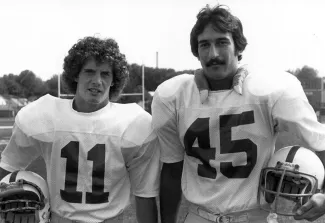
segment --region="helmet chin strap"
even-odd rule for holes
[[[40,221],[39,214],[39,210],[35,210],[35,223],[39,223]]]
[[[49,223],[51,218],[50,214],[51,216],[50,207],[48,211],[43,213],[41,217],[43,219],[47,219],[47,220],[43,222],[45,223]],[[41,222],[40,215],[40,211],[42,210],[35,210],[35,223],[39,223]]]
[[[5,223],[6,222],[5,219],[5,213],[0,213],[0,223]]]
[[[295,213],[301,206],[302,205],[298,202],[296,202],[294,208],[293,206],[292,212]]]
[[[267,222],[270,223],[278,223],[277,217],[278,217],[276,213],[270,212],[268,216],[267,217]]]

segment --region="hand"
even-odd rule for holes
[[[315,194],[314,194],[308,202],[307,202],[296,211],[296,215],[294,217],[295,220],[300,220],[304,219],[309,221],[313,221],[325,214],[325,194],[319,193]]]

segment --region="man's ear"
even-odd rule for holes
[[[236,53],[237,58],[238,56],[238,60],[239,62],[242,58],[242,52],[238,51]]]

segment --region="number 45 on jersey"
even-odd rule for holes
[[[226,178],[247,178],[252,171],[256,163],[257,155],[257,145],[253,143],[250,139],[231,140],[231,131],[232,127],[235,127],[254,123],[254,111],[247,111],[239,114],[220,115],[219,129],[220,139],[220,154],[224,154],[245,152],[247,156],[247,165],[233,166],[232,162],[220,162],[220,171]],[[197,172],[199,176],[212,179],[215,179],[217,175],[216,169],[210,165],[209,160],[215,160],[216,152],[216,148],[210,146],[210,130],[209,126],[210,118],[197,118],[188,129],[184,137],[184,144],[187,155],[194,157],[200,160],[203,164],[198,164],[198,168]],[[193,145],[196,139],[197,139],[199,147],[193,147]]]

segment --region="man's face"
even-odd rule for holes
[[[233,76],[236,72],[238,67],[238,58],[235,51],[235,47],[233,39],[232,34],[228,33],[223,33],[218,31],[210,24],[208,24],[200,35],[198,35],[198,47],[199,59],[205,75],[210,79],[221,79],[225,78],[229,76]]]
[[[84,64],[81,70],[77,79],[77,89],[75,99],[75,107],[77,111],[84,112],[93,112],[100,109],[104,107],[108,104],[109,100],[109,90],[112,85],[113,77],[113,73],[111,64],[107,62],[101,63],[97,63],[95,59],[91,58]]]

